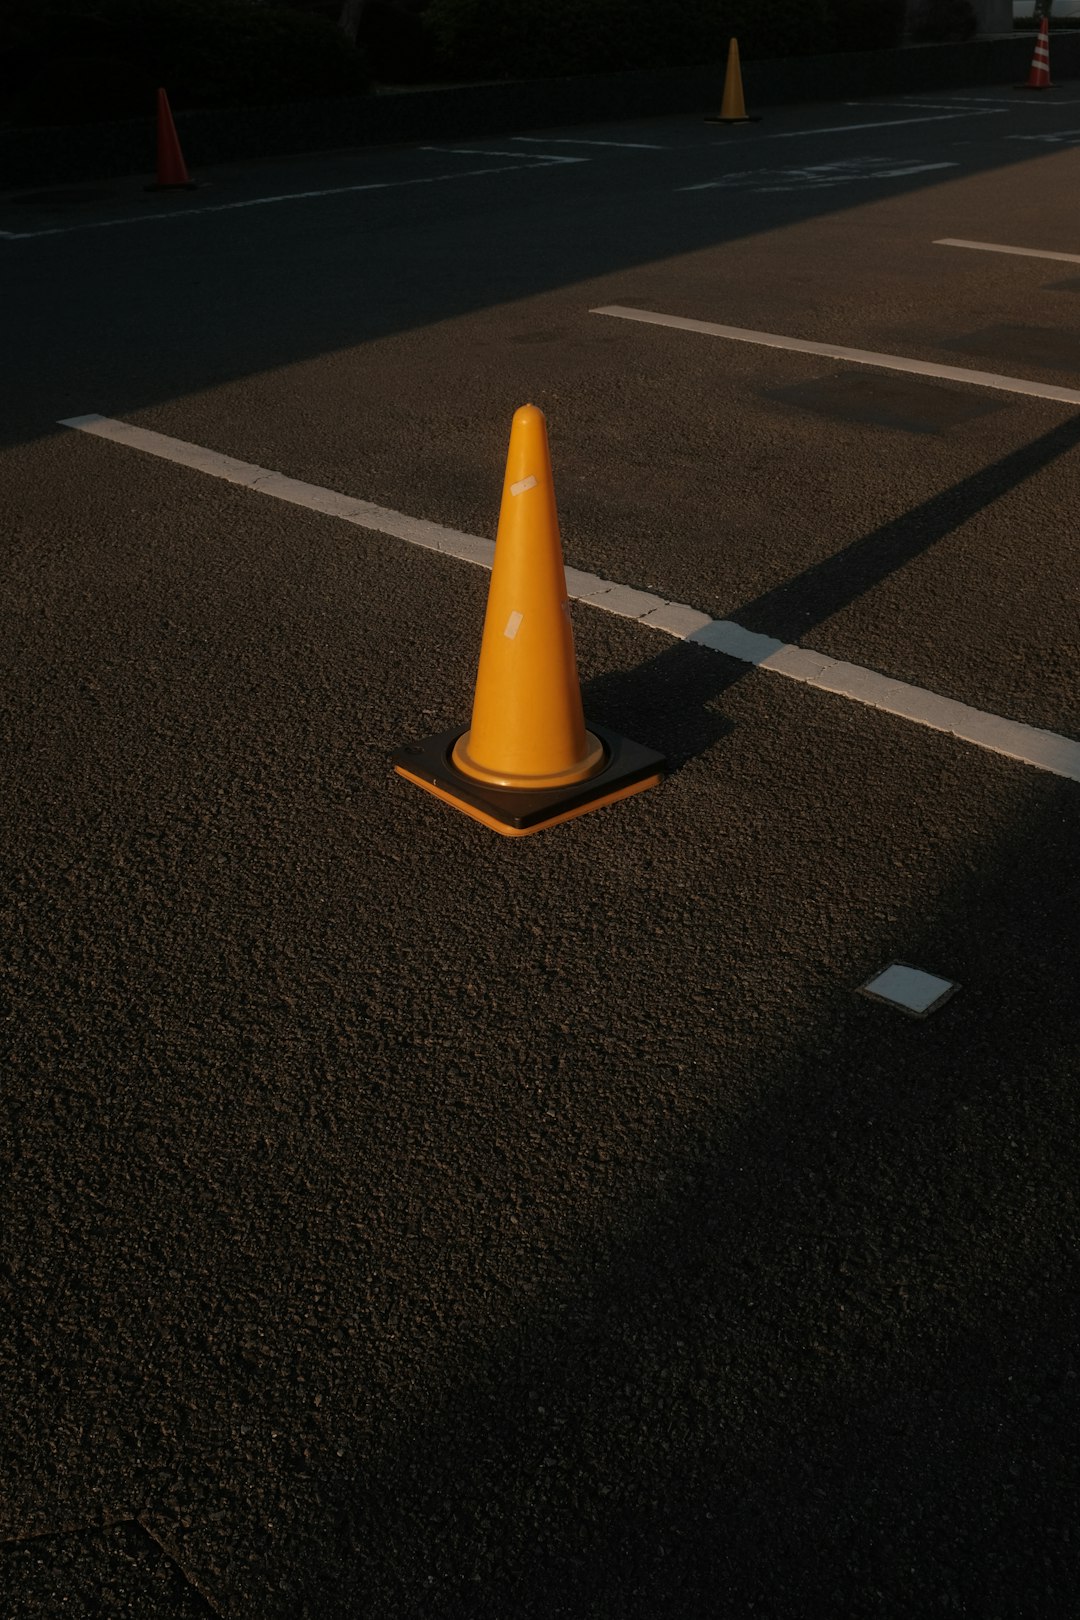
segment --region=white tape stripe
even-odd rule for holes
[[[821,343],[620,306],[604,306],[591,309],[592,313],[669,327],[794,352],[812,354],[887,369],[963,382],[976,386],[1073,404],[1080,404],[1080,391],[1006,376],[845,347],[840,345]]]
[[[991,252],[1008,255],[1022,256],[1074,263],[1080,263],[1080,254],[1045,250],[1041,250],[960,239],[936,239],[932,245],[945,245],[961,248]]]
[[[745,663],[951,735],[983,749],[1080,783],[1080,743],[1057,734],[1000,717],[859,667],[752,632],[728,620],[717,621],[689,607],[567,567],[567,590],[574,599],[714,650]],[[267,494],[420,546],[492,568],[494,543],[278,474],[195,445],[95,414],[66,418],[61,424]]]
[[[510,491],[513,496],[517,496],[537,486],[537,480],[535,476],[529,475],[524,479],[510,485]]]
[[[523,620],[523,614],[517,611],[510,612],[503,636],[509,639],[514,639]]]

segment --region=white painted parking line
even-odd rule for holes
[[[1080,263],[1080,255],[1047,250],[1039,250],[1013,246],[958,239],[935,239],[933,245],[946,245],[954,247],[1011,255],[1059,261]]]
[[[53,227],[27,232],[0,232],[7,240],[23,240],[167,220],[171,221],[203,215],[333,196],[394,189],[511,172],[515,170],[548,168],[554,163],[589,161],[552,155],[545,157],[534,155],[531,161],[502,165],[496,168],[480,168],[392,181],[369,182],[322,189],[258,197],[202,206],[183,206],[174,211],[152,213]],[[513,152],[501,155],[519,159],[525,154]],[[434,148],[421,148],[421,150],[441,150]]]
[[[1008,109],[1002,108],[975,112],[961,110],[951,113],[939,113],[931,116],[824,127],[825,128],[809,128],[792,131],[779,132],[765,137],[767,139],[786,139],[790,138],[807,139],[825,134],[844,133],[869,129],[948,120],[962,117],[981,116],[989,116],[999,111],[1003,114]]]
[[[517,151],[510,151],[495,149],[477,149],[443,146],[420,146],[416,150],[455,155],[469,155],[496,156],[516,158],[523,155]],[[588,158],[546,153],[533,153],[533,158],[538,162],[542,161],[549,164],[563,164],[589,162]]]
[[[753,632],[730,621],[714,621],[688,638],[761,668],[956,737],[990,751],[1080,782],[1080,742],[1000,717],[852,664]]]
[[[543,144],[574,144],[592,146],[652,150],[667,150],[667,147],[656,143],[596,140],[592,139],[512,136],[513,141]]]
[[[621,306],[604,306],[591,309],[590,313],[669,327],[721,338],[800,353],[813,354],[870,366],[957,381],[977,386],[1072,404],[1080,404],[1080,391],[1006,376],[825,343],[813,342],[783,335],[772,334]]]
[[[714,650],[739,661],[899,717],[1049,773],[1080,783],[1080,742],[983,711],[857,666],[753,632],[730,621],[714,620],[689,605],[670,601],[572,568],[566,568],[567,590],[572,599],[629,618],[642,625]],[[490,569],[495,543],[273,472],[202,447],[94,413],[65,419],[59,424],[176,463],[240,486]]]

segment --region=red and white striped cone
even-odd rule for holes
[[[1049,25],[1047,17],[1040,19],[1039,31],[1035,47],[1028,80],[1016,88],[1037,89],[1045,89],[1052,88],[1049,70]]]

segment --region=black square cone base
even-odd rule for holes
[[[663,755],[588,721],[588,730],[602,742],[607,757],[603,770],[584,781],[548,789],[526,790],[491,787],[460,772],[450,760],[453,746],[468,728],[459,728],[395,750],[390,760],[396,772],[480,822],[508,836],[520,836],[542,830],[657,784],[663,777],[666,761]]]

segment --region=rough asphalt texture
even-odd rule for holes
[[[516,161],[402,149],[219,172],[176,211],[241,197],[502,165],[490,176],[0,243],[9,381],[3,400],[2,746],[3,1410],[0,1574],[3,1616],[261,1620],[700,1620],[731,1616],[968,1616],[1047,1620],[1072,1613],[1077,1574],[1077,821],[1080,787],[582,606],[573,616],[587,715],[669,755],[664,786],[533,839],[502,840],[388,774],[392,748],[467,719],[487,577],[478,569],[55,426],[95,410],[472,533],[493,534],[509,420],[527,398],[547,411],[568,562],[1032,724],[1080,737],[1075,548],[1079,419],[1071,408],[604,319],[588,310],[612,302],[1075,385],[1080,332],[1068,266],[935,248],[946,235],[1080,252],[1060,199],[1075,182],[1075,150],[1023,137],[1071,129],[1070,109],[1018,99],[1002,113],[827,137],[814,128],[905,116],[899,107],[796,109],[724,134],[684,120],[559,132],[563,137],[659,142],[663,152],[539,145],[589,162],[521,169]],[[924,1022],[853,993],[893,958],[960,981],[960,993]],[[57,209],[0,198],[0,231],[95,223],[148,208],[137,182]],[[919,164],[946,154],[954,170],[822,182],[820,165],[856,157]]]

